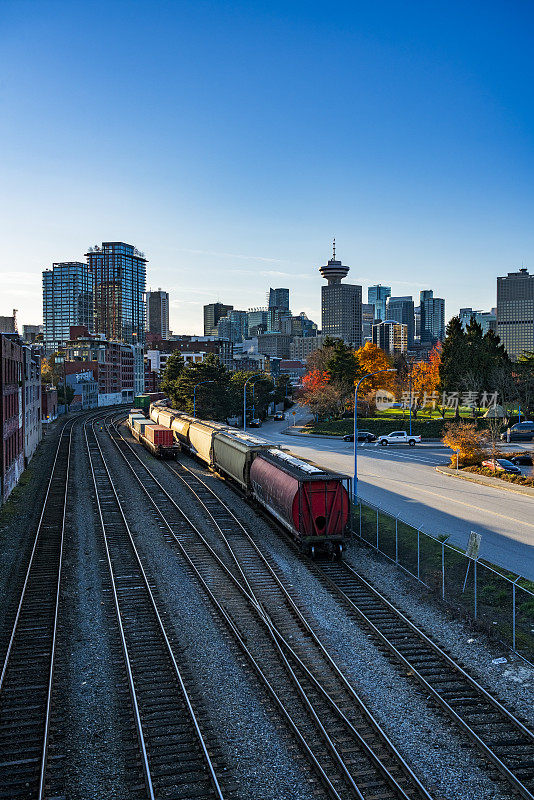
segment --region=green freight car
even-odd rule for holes
[[[155,392],[147,394],[143,394],[135,396],[133,407],[142,410],[146,417],[149,413],[149,408],[151,403],[165,398],[165,394],[162,392]]]

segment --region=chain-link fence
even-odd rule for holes
[[[353,508],[353,533],[399,566],[431,590],[439,594],[443,600],[463,611],[485,626],[518,653],[529,660],[534,660],[534,592],[532,583],[521,577],[481,561],[469,558],[461,549],[446,543],[447,536],[434,537],[379,508],[359,501]]]

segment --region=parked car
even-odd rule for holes
[[[523,421],[523,422],[514,424],[509,430],[509,441],[530,441],[534,440],[534,421]],[[506,441],[508,440],[508,432],[501,434],[501,440]]]
[[[256,427],[258,428],[262,426],[262,422],[261,419],[257,418],[253,418],[248,422],[248,426],[251,427]]]
[[[515,456],[510,459],[511,462],[517,466],[533,466],[533,458],[531,454],[526,453],[523,455]]]
[[[415,446],[415,444],[421,442],[421,435],[411,435],[404,431],[394,431],[392,433],[378,437],[378,443],[382,446],[386,446],[390,444],[407,444],[410,446]]]
[[[520,468],[507,459],[501,458],[496,459],[488,459],[482,462],[482,466],[496,472],[502,471],[513,474],[521,474]]]
[[[274,414],[274,421],[281,421],[285,420],[285,413],[280,411]]]
[[[368,431],[364,431],[358,430],[358,442],[368,443],[376,441],[376,435]],[[354,441],[354,434],[351,433],[343,436],[343,441],[352,442]]]

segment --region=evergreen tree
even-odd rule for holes
[[[229,389],[230,373],[214,354],[208,354],[202,362],[194,362],[184,367],[174,381],[170,392],[174,407],[192,415],[194,408],[195,385],[196,387],[196,416],[204,419],[225,420],[231,412],[231,401]]]
[[[163,371],[161,382],[161,389],[172,397],[175,382],[180,376],[185,366],[185,362],[182,354],[177,350],[175,350],[168,359],[164,370]]]
[[[455,316],[448,322],[445,338],[442,345],[441,360],[439,371],[440,382],[439,389],[443,393],[464,392],[466,374],[469,364],[467,337],[459,317]],[[459,413],[457,408],[457,417]]]

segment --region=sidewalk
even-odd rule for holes
[[[529,496],[534,498],[534,488],[506,482],[497,478],[471,473],[466,473],[461,470],[457,471],[448,467],[436,466],[435,470],[439,473],[450,477],[468,481],[502,490],[524,495]]]

